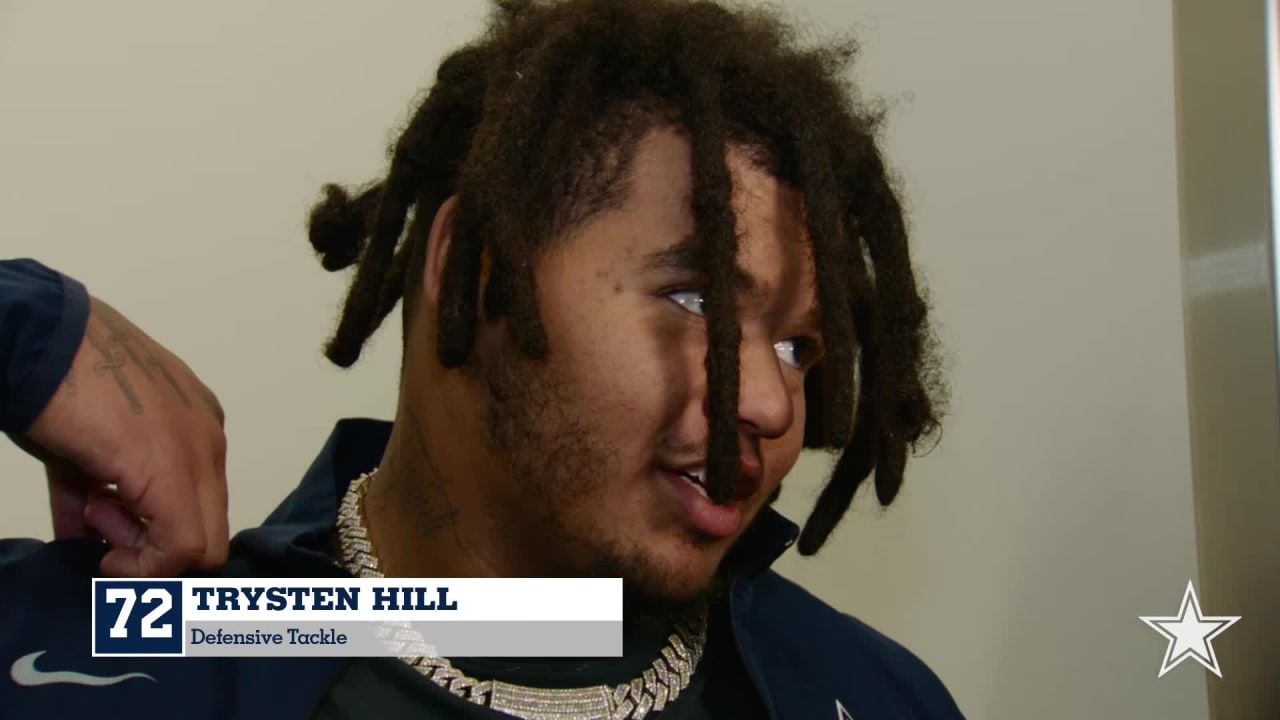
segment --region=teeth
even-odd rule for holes
[[[690,484],[701,494],[709,499],[709,495],[706,489],[703,485],[698,482],[690,481]]]
[[[705,497],[709,497],[705,485],[705,471],[697,471],[695,472],[684,472],[680,473],[682,477],[688,481],[696,490]]]

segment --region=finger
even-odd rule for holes
[[[103,558],[99,567],[104,574],[114,577],[147,577],[152,578],[175,577],[192,566],[192,559],[176,560],[173,555],[157,548],[154,544],[148,543],[140,548],[122,547],[111,549]]]
[[[92,482],[75,467],[60,461],[54,461],[46,466],[46,473],[54,535],[55,539],[83,538],[89,536],[89,529],[84,515]]]
[[[146,543],[133,558],[126,553],[121,556],[136,564],[139,577],[176,576],[196,564],[203,558],[206,547],[206,531],[198,494],[194,492],[189,481],[178,472],[166,470],[146,483],[141,495],[135,499],[123,498],[130,509],[147,523]],[[163,464],[159,467],[174,468],[175,464]]]
[[[140,549],[129,547],[116,547],[109,550],[104,556],[100,563],[100,570],[104,576],[120,578],[128,578],[147,577],[141,573],[139,559]]]
[[[147,544],[147,526],[139,519],[125,508],[123,504],[114,498],[96,497],[87,504],[84,515],[87,523],[113,548],[117,547],[139,549]]]

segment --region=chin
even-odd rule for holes
[[[624,611],[629,615],[665,616],[675,618],[681,615],[693,605],[711,597],[715,585],[709,580],[703,584],[680,587],[660,587],[642,583],[632,583],[624,580]]]
[[[622,574],[628,609],[639,607],[646,612],[672,613],[687,607],[690,603],[706,599],[717,586],[717,569],[723,553],[706,546],[686,546],[677,553],[654,555],[641,560],[637,558],[625,565],[629,566]]]

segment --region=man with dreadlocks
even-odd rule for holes
[[[222,573],[229,576],[607,576],[624,578],[627,615],[623,657],[594,660],[400,659],[276,661],[195,660],[142,666],[158,680],[93,694],[144,712],[171,698],[192,716],[640,718],[955,718],[960,713],[940,681],[908,651],[767,569],[798,536],[802,555],[820,550],[868,476],[882,505],[895,499],[910,449],[937,429],[939,387],[932,370],[926,307],[912,274],[903,215],[875,142],[876,121],[839,82],[851,47],[798,48],[788,27],[766,10],[730,10],[706,0],[501,1],[483,38],[449,56],[391,151],[388,174],[357,192],[329,185],[311,215],[310,240],[327,270],[356,269],[328,357],[345,368],[401,299],[405,342],[395,423],[343,420],[303,481],[261,528],[240,533]],[[830,449],[839,458],[802,532],[768,507],[803,447]],[[37,706],[46,713],[82,697],[69,692]],[[37,704],[8,691],[3,699],[34,712]],[[22,600],[3,593],[5,613]]]

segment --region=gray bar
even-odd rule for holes
[[[374,656],[513,657],[620,657],[622,653],[622,623],[606,621],[556,621],[386,622],[190,621],[186,623],[184,642],[189,656],[252,657],[370,657]]]

